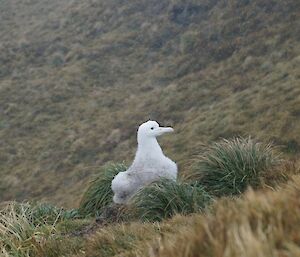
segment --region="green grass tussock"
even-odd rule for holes
[[[270,174],[276,172],[276,168],[280,162],[279,156],[275,152],[271,144],[264,144],[256,142],[250,138],[237,138],[230,140],[223,139],[222,141],[215,143],[211,146],[202,154],[197,162],[194,166],[191,177],[198,180],[208,191],[217,196],[232,195],[236,195],[245,191],[249,186],[256,188],[264,183],[264,177],[270,177]]]
[[[0,247],[2,255],[1,256],[27,257],[35,255],[40,249],[44,241],[51,236],[54,231],[54,225],[35,224],[33,218],[32,212],[30,212],[28,206],[24,205],[19,205],[11,204],[5,209],[1,211],[0,216]]]
[[[159,221],[173,216],[177,214],[188,214],[202,211],[212,200],[211,196],[206,192],[202,186],[198,185],[192,185],[182,182],[176,182],[167,179],[163,179],[153,183],[140,190],[133,199],[132,202],[140,219],[150,221]]]
[[[17,213],[24,211],[33,224],[37,225],[44,224],[52,225],[59,221],[67,220],[77,218],[79,218],[79,214],[77,209],[66,210],[47,203],[25,203],[19,204],[15,203],[14,207]]]
[[[287,166],[281,165],[282,171],[290,181],[287,185],[281,183],[276,191],[267,189],[255,191],[249,190],[241,197],[234,199],[227,197],[213,201],[213,199],[200,182],[195,180],[192,183],[162,179],[147,186],[139,191],[125,211],[121,213],[122,219],[104,223],[98,223],[93,219],[78,219],[78,210],[67,210],[43,203],[9,203],[0,213],[0,256],[15,257],[38,257],[45,256],[49,257],[68,256],[80,257],[115,256],[182,256],[184,251],[189,256],[197,256],[197,252],[205,253],[205,256],[216,256],[218,252],[230,251],[233,256],[240,256],[239,241],[248,242],[250,247],[243,249],[243,256],[255,256],[248,253],[258,243],[265,252],[263,240],[269,234],[262,230],[257,233],[257,229],[268,228],[268,224],[273,224],[273,228],[276,233],[276,238],[270,237],[271,243],[266,247],[274,251],[281,251],[272,247],[275,241],[279,240],[294,244],[287,251],[293,253],[298,251],[295,247],[293,238],[297,238],[296,230],[290,224],[296,224],[299,217],[296,212],[286,221],[282,221],[282,213],[292,214],[287,211],[292,206],[297,206],[299,179],[299,162],[286,162]],[[100,208],[101,214],[106,213],[109,221],[114,211],[113,206],[108,206],[112,202],[111,194],[104,206]],[[105,170],[110,174],[119,172],[124,165],[112,165]],[[107,173],[106,180],[101,180],[95,187],[104,188],[102,183],[110,186]],[[286,240],[285,233],[290,230],[294,233]],[[277,217],[275,224],[270,217]],[[238,234],[242,231],[236,229],[243,228],[243,234]],[[230,225],[233,217],[234,226]],[[266,225],[260,227],[261,222]],[[174,250],[174,241],[177,250]],[[213,204],[206,208],[212,201]],[[285,232],[281,230],[283,226]],[[254,240],[259,237],[259,241]]]
[[[123,164],[116,164],[105,167],[99,174],[90,184],[88,188],[84,194],[81,201],[79,209],[79,213],[83,215],[96,215],[100,214],[101,210],[112,203],[112,199],[113,193],[111,189],[111,182],[115,176],[120,172],[124,171],[128,168]]]
[[[60,256],[72,252],[76,253],[81,246],[82,241],[77,238],[67,238],[63,235],[66,233],[73,233],[87,224],[88,220],[77,220],[78,214],[77,210],[64,210],[49,204],[41,203],[20,203],[12,202],[5,206],[0,212],[0,256],[11,257],[22,257],[45,256],[49,257]]]

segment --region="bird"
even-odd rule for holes
[[[137,139],[138,145],[134,160],[129,168],[125,171],[117,174],[112,181],[111,186],[114,195],[113,198],[113,202],[117,204],[126,204],[138,190],[147,185],[162,178],[170,179],[176,181],[178,169],[176,163],[164,155],[164,154],[156,138],[160,135],[174,131],[174,129],[170,127],[162,127],[155,121],[150,120],[138,126]]]

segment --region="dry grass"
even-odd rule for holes
[[[128,225],[120,224],[122,225],[116,225],[98,230],[96,234],[89,238],[85,246],[86,251],[84,256],[96,257],[105,256],[116,256],[119,254],[123,254],[127,252],[127,256],[130,252],[132,254],[137,253],[135,254],[141,253],[142,247],[147,247],[147,243],[154,237],[159,234],[160,226],[159,224],[154,225],[150,224],[132,223]]]
[[[188,216],[177,215],[171,219],[156,223],[146,223],[134,222],[107,226],[97,230],[95,234],[88,236],[83,248],[80,257],[87,256],[147,256],[151,257],[158,256],[182,257],[197,256],[243,256],[247,257],[262,256],[298,256],[299,244],[300,204],[299,206],[300,166],[296,164],[289,167],[290,180],[287,184],[282,184],[275,189],[266,188],[258,191],[248,190],[241,198],[224,198],[217,200],[206,214],[196,214]]]
[[[78,221],[72,213],[63,210],[50,205],[42,204],[18,203],[12,202],[1,205],[0,218],[0,255],[6,257],[26,257],[33,256],[40,257],[45,256],[49,257],[60,256],[66,253],[78,252],[80,248],[82,240],[75,238],[66,238],[63,235],[80,229],[88,221]]]
[[[151,250],[151,243],[159,239],[159,241],[167,235],[171,235],[181,230],[186,226],[192,222],[187,216],[175,216],[174,218],[165,222],[144,223],[140,222],[135,222],[119,224],[112,224],[109,226],[98,229],[94,234],[88,236],[82,249],[84,253],[77,255],[81,257],[87,256],[92,257],[125,256],[127,257],[132,256],[146,256]]]
[[[15,207],[15,204],[11,204],[5,209],[1,211],[0,218],[0,243],[1,253],[5,256],[28,257],[37,254],[41,249],[47,239],[52,236],[55,230],[55,223],[59,218],[58,214],[57,219],[52,225],[46,226],[42,223],[37,224],[33,221],[30,213],[27,206],[23,205]]]
[[[244,197],[234,200],[225,199],[218,201],[210,213],[203,216],[194,216],[192,224],[174,236],[169,237],[159,244],[154,246],[152,256],[166,256],[170,257],[177,256],[185,257],[192,256],[243,256],[247,257],[262,256],[298,256],[300,252],[299,242],[300,207],[299,203],[300,191],[300,178],[298,174],[286,185],[277,191],[260,192],[248,191]]]
[[[299,239],[300,209],[299,201],[300,193],[300,168],[299,163],[291,162],[286,164],[282,171],[289,179],[288,183],[278,184],[276,188],[266,187],[257,191],[249,190],[239,198],[222,198],[216,201],[205,213],[186,216],[177,215],[171,219],[153,223],[136,221],[114,224],[97,224],[90,220],[78,220],[70,219],[57,222],[59,218],[51,225],[39,224],[34,223],[27,209],[18,208],[18,212],[10,208],[3,212],[0,219],[1,229],[0,239],[4,256],[37,257],[43,256],[52,257],[57,256],[98,257],[124,256],[128,257],[147,256],[151,257],[158,256],[182,257],[197,256],[243,256],[247,257],[262,256],[298,256],[299,248]]]

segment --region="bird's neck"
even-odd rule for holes
[[[152,158],[154,159],[157,157],[162,155],[163,153],[161,148],[156,139],[157,138],[148,138],[145,140],[139,139],[138,137],[138,147],[136,155],[136,159]]]

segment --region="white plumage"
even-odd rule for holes
[[[114,193],[113,201],[116,203],[125,203],[142,187],[162,177],[174,180],[177,178],[177,164],[164,155],[161,148],[158,143],[156,137],[167,132],[171,132],[174,130],[169,127],[160,127],[156,121],[148,121],[139,126],[137,137],[138,146],[134,161],[130,167],[124,172],[118,173],[113,180],[111,187]]]

